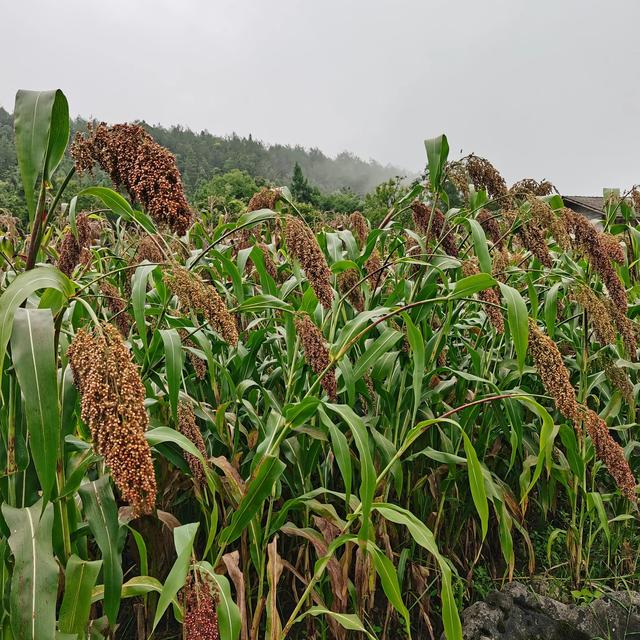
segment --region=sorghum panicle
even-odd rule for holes
[[[297,333],[300,338],[304,352],[305,360],[317,376],[321,375],[324,370],[329,366],[330,362],[329,351],[322,334],[320,330],[307,315],[296,317],[295,324]],[[327,371],[320,381],[328,396],[331,401],[335,401],[337,397],[337,386],[335,372],[335,367],[333,364]]]
[[[512,255],[506,247],[503,248],[494,252],[492,258],[492,275],[498,280],[502,282],[506,282],[506,270],[512,261]]]
[[[148,425],[148,416],[144,405],[145,389],[136,366],[118,331],[112,325],[104,324],[100,331],[81,329],[74,338],[67,352],[75,383],[81,394],[81,417],[89,426],[96,452],[103,456],[124,501],[131,505],[135,516],[150,513],[154,507],[156,496],[156,481],[150,447],[144,435]]]
[[[554,398],[557,408],[564,417],[576,422],[579,412],[575,391],[571,383],[568,370],[564,364],[562,357],[555,342],[541,331],[531,319],[529,325],[529,351],[533,359],[539,375],[548,394]]]
[[[256,245],[261,249],[263,256],[263,260],[265,268],[267,272],[273,279],[277,281],[278,277],[278,271],[276,263],[273,258],[270,249],[264,242],[260,242]]]
[[[334,297],[334,293],[331,283],[331,273],[324,255],[313,233],[304,222],[289,215],[286,219],[285,232],[285,240],[287,247],[291,254],[301,265],[312,288],[321,304],[326,308],[330,308]]]
[[[615,236],[601,231],[600,238],[610,259],[619,264],[624,265],[626,261],[625,251],[622,245]]]
[[[66,231],[58,250],[58,258],[56,264],[59,270],[70,278],[76,265],[80,263],[83,250],[87,249],[91,244],[93,234],[90,220],[86,214],[80,213],[76,219],[77,239],[70,228]]]
[[[580,284],[576,289],[573,295],[577,303],[587,311],[592,322],[599,342],[604,345],[616,343],[616,331],[607,307],[589,287]]]
[[[252,196],[248,204],[248,211],[250,212],[262,209],[274,209],[276,203],[281,195],[279,190],[265,187]]]
[[[127,309],[127,303],[121,296],[119,290],[111,283],[101,280],[99,287],[100,291],[104,296],[103,300],[113,315],[112,321],[117,326],[123,337],[127,337],[132,324],[133,320]]]
[[[185,640],[220,640],[217,612],[216,614],[217,600],[211,592],[211,588],[208,582],[202,578],[198,579],[191,572],[185,583],[182,593],[182,598],[184,609],[183,632]]]
[[[609,312],[610,316],[613,320],[623,341],[628,356],[632,361],[636,360],[638,344],[636,330],[634,323],[630,320],[626,314],[626,310],[619,307],[611,300],[607,300],[605,304]]]
[[[224,301],[214,287],[205,283],[196,275],[181,266],[176,266],[169,272],[165,272],[164,277],[171,292],[178,298],[180,305],[195,313],[199,313],[204,316],[215,331],[219,333],[228,344],[235,346],[238,341],[238,331],[235,320],[226,306]]]
[[[88,137],[77,133],[71,148],[71,154],[74,159],[79,173],[92,170],[93,166],[97,163],[107,172],[117,187],[123,186],[133,200],[139,202],[157,223],[169,225],[171,230],[183,236],[191,224],[193,215],[185,196],[180,173],[177,167],[175,157],[166,149],[157,143],[139,124],[117,124],[109,127],[103,122],[94,127],[90,127]]]
[[[609,296],[616,306],[626,314],[628,302],[626,290],[615,269],[612,265],[608,249],[600,234],[586,217],[565,208],[565,219],[567,227],[573,234],[573,241],[576,247],[583,252],[596,272],[600,275],[607,289]]]
[[[551,208],[547,202],[531,194],[527,194],[526,199],[530,207],[530,213],[535,225],[540,231],[548,229],[560,247],[566,250],[570,245],[570,237],[568,232],[564,223],[564,216],[561,212],[560,216]]]
[[[484,305],[485,312],[490,322],[499,334],[504,332],[504,319],[499,307],[493,305],[500,305],[500,297],[497,291],[493,288],[489,288],[478,293],[479,300],[489,304]],[[474,275],[479,273],[478,263],[476,257],[465,261],[462,265],[463,273],[466,276]]]
[[[188,357],[194,369],[195,376],[199,380],[204,380],[206,376],[208,369],[206,360],[201,358],[192,351],[188,351]],[[189,347],[196,348],[195,342],[190,338],[187,329],[182,328],[177,330],[184,345]]]
[[[384,283],[387,275],[385,271],[384,264],[380,254],[378,250],[374,248],[371,253],[364,266],[367,275],[367,279],[372,290],[375,290]]]
[[[416,229],[424,235],[427,240],[434,238],[441,243],[443,248],[447,254],[453,257],[458,257],[458,250],[453,233],[446,221],[444,214],[438,209],[415,200],[411,206],[413,215],[413,219]]]
[[[635,397],[634,388],[624,369],[615,365],[612,361],[606,361],[601,365],[604,369],[605,373],[607,379],[615,389],[617,389],[628,404],[633,404],[635,401]]]
[[[362,247],[365,245],[369,234],[369,226],[367,221],[359,211],[356,211],[348,216],[349,226],[354,236]]]
[[[485,189],[491,198],[498,198],[507,194],[506,182],[497,170],[487,159],[472,155],[466,159],[465,165],[467,172],[471,181],[477,189]]]
[[[584,422],[585,427],[593,442],[597,458],[604,463],[623,495],[632,502],[636,502],[636,480],[625,457],[623,449],[612,437],[606,424],[594,411],[583,406],[581,410],[581,418]]]
[[[353,306],[358,312],[362,312],[364,309],[364,298],[360,290],[359,285],[360,276],[358,272],[354,267],[341,273],[338,278],[338,283],[340,291],[343,295],[347,295],[347,298]]]
[[[524,247],[532,253],[544,266],[549,267],[553,266],[551,256],[543,235],[539,228],[531,221],[522,224],[518,232],[520,238]]]
[[[544,196],[549,195],[553,192],[554,187],[550,182],[543,180],[539,182],[531,178],[525,178],[514,183],[509,190],[512,194],[516,195],[531,194],[537,196]]]
[[[495,216],[491,214],[488,210],[484,209],[477,214],[477,220],[489,238],[494,244],[498,248],[502,247],[503,242],[499,224]]]
[[[165,262],[165,257],[161,239],[158,236],[146,235],[139,241],[135,257],[135,263],[138,264],[146,260],[153,264]]]
[[[186,437],[190,440],[206,460],[208,455],[202,434],[195,420],[195,416],[191,407],[188,403],[181,401],[178,406],[178,430]],[[201,462],[197,457],[185,451],[184,456],[192,473],[195,484],[200,488],[205,481],[205,471]]]

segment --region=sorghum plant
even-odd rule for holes
[[[233,221],[190,209],[174,158],[137,125],[96,125],[70,146],[78,172],[100,167],[114,183],[67,196],[70,177],[56,174],[69,144],[68,108],[62,92],[19,92],[14,113],[16,144],[30,218],[25,241],[4,221],[13,251],[0,257],[0,412],[2,637],[46,640],[60,637],[279,640],[298,637],[347,638],[354,631],[370,638],[461,637],[459,608],[479,595],[473,577],[499,582],[543,570],[567,592],[582,587],[614,588],[637,579],[637,313],[640,235],[634,224],[634,197],[609,197],[602,231],[566,207],[547,181],[521,180],[510,188],[492,163],[475,156],[450,164],[445,136],[428,140],[426,177],[393,203],[379,228],[372,228],[363,212],[330,220],[315,234],[284,187],[267,187],[252,198],[247,211]]]

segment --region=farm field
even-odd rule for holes
[[[90,122],[71,137],[68,98],[60,91],[18,91],[12,118],[18,188],[0,212],[0,608],[3,639],[176,638],[215,640],[462,638],[461,611],[515,578],[563,602],[592,602],[612,592],[639,590],[637,480],[640,474],[637,414],[640,289],[640,190],[606,191],[600,223],[570,208],[550,182],[526,178],[509,185],[490,161],[472,154],[453,160],[445,134],[425,141],[425,171],[411,180],[396,178],[371,165],[365,175],[383,178],[376,188],[360,193],[313,187],[297,162],[287,185],[232,167],[187,194],[176,158],[141,125]]]

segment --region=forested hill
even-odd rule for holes
[[[215,175],[236,169],[244,170],[252,176],[280,185],[289,184],[295,164],[299,164],[309,183],[326,193],[347,189],[361,195],[367,193],[380,183],[394,176],[405,172],[395,167],[382,165],[374,161],[366,162],[351,153],[344,152],[331,159],[317,149],[308,150],[300,146],[268,145],[249,137],[241,137],[234,134],[222,137],[203,132],[197,133],[179,126],[168,128],[143,124],[159,143],[171,150],[176,155],[188,195],[193,196],[199,185]],[[17,169],[13,139],[12,115],[0,106],[0,184],[0,192],[16,185]],[[72,135],[78,130],[85,131],[86,120],[78,118],[72,122]]]

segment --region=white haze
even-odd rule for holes
[[[563,193],[598,194],[603,187],[627,187],[640,180],[639,145],[640,83],[636,82],[640,58],[640,3],[636,0],[205,0],[2,0],[0,7],[0,104],[11,111],[17,88],[63,88],[74,113],[114,122],[138,119],[223,134],[235,132],[267,141],[317,147],[332,155],[344,150],[418,172],[424,164],[423,138],[447,132],[453,156],[474,151],[489,158],[510,182],[525,176],[551,179]]]

